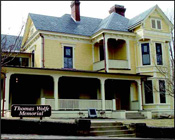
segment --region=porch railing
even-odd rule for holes
[[[97,109],[102,110],[102,100],[82,99],[58,99],[58,109],[70,109],[74,110],[75,109],[79,109],[83,110],[84,109],[93,108]],[[55,99],[48,99],[42,98],[41,100],[41,104],[46,104],[51,106],[54,111],[55,107]],[[115,101],[113,100],[105,100],[105,104],[106,110],[115,110]]]
[[[128,69],[129,68],[128,65],[128,60],[113,60],[109,59],[108,61],[109,67],[108,65],[109,68],[122,69]],[[94,71],[104,69],[105,65],[104,67],[104,60],[98,62],[94,62],[93,66],[93,70],[96,70]]]

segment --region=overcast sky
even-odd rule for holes
[[[1,34],[3,34],[18,35],[23,24],[25,25],[27,19],[28,13],[32,13],[46,15],[59,17],[63,15],[64,14],[71,14],[71,10],[70,5],[71,1],[1,1]],[[80,15],[83,16],[93,17],[97,18],[101,18],[103,19],[109,15],[109,10],[112,6],[116,4],[123,5],[126,9],[125,16],[130,19],[131,18],[152,7],[157,4],[162,10],[164,12],[170,11],[174,13],[174,1],[82,1],[80,0]]]

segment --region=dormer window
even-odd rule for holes
[[[159,29],[160,31],[161,27],[161,20],[157,19],[153,19],[151,20],[152,28],[155,29]]]

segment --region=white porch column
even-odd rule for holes
[[[114,99],[112,100],[113,106],[113,110],[116,110],[116,100]]]
[[[6,73],[5,84],[5,99],[4,110],[9,110],[9,96],[10,92],[9,91],[10,85],[10,81],[11,73]]]
[[[60,77],[58,76],[53,76],[54,82],[54,92],[55,106],[55,110],[58,110],[58,82]]]
[[[143,106],[141,105],[143,105],[142,100],[142,96],[141,85],[141,81],[139,79],[137,82],[138,92],[139,106],[139,110],[143,110]]]
[[[105,110],[105,80],[107,79],[100,79],[100,82],[101,92],[102,106],[102,110]]]

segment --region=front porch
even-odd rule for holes
[[[113,112],[118,112],[118,115],[130,110],[142,110],[141,93],[140,76],[136,77],[135,75],[125,75],[117,74],[119,75],[91,72],[91,73],[64,71],[51,71],[56,74],[51,74],[49,69],[45,74],[43,70],[27,68],[23,69],[23,73],[19,71],[23,68],[17,70],[17,68],[10,68],[17,71],[6,73],[6,77],[5,84],[6,82],[5,91],[5,98],[4,107],[5,111],[10,111],[11,104],[46,104],[52,106],[52,112],[57,114],[63,112],[65,112],[74,114],[77,111],[80,117],[82,113],[87,114],[88,108],[93,108],[97,109],[99,116],[106,112],[105,114],[117,114]],[[26,71],[26,69],[30,69],[30,71]]]

